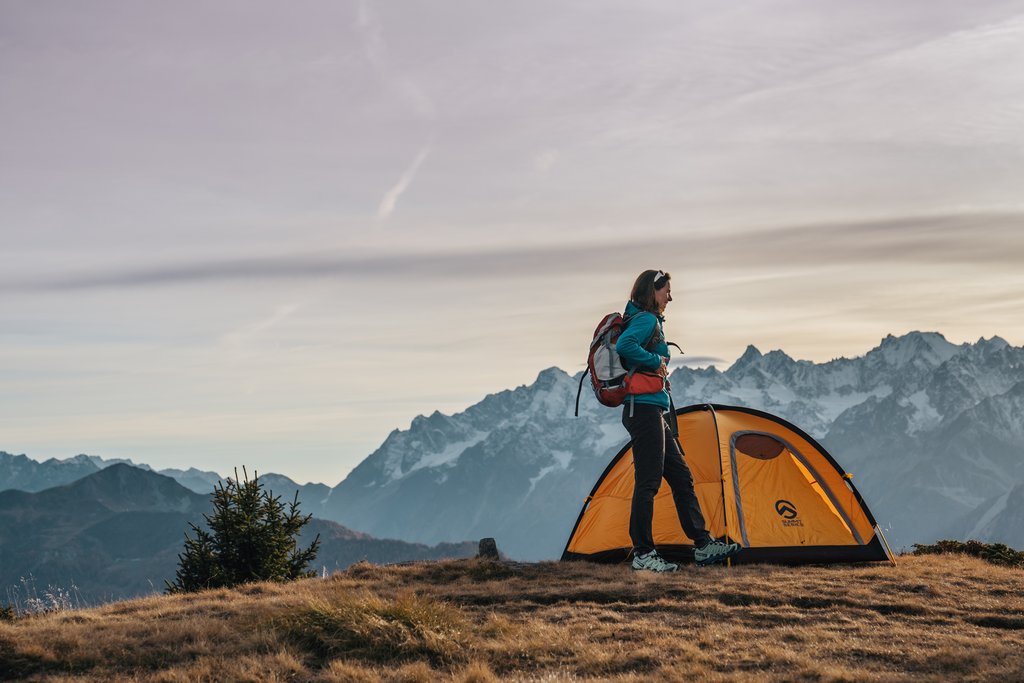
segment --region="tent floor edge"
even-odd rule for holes
[[[733,565],[752,564],[772,564],[793,565],[874,562],[893,562],[891,557],[876,534],[869,543],[862,545],[770,547],[745,548],[732,558]],[[606,564],[622,563],[628,559],[632,548],[617,548],[589,554],[573,553],[566,550],[561,557],[561,561],[587,561]],[[656,549],[667,560],[690,565],[693,561],[693,545],[658,545]]]
[[[559,561],[584,561],[605,564],[616,564],[626,562],[630,557],[632,553],[632,547],[597,552],[592,554],[582,554],[565,551]]]

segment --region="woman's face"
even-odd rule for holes
[[[671,290],[671,282],[667,282],[663,288],[654,290],[654,297],[659,309],[659,313],[664,313],[668,303],[672,301]]]

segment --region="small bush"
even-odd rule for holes
[[[165,582],[167,593],[188,592],[211,588],[230,587],[245,583],[261,581],[286,581],[315,575],[315,571],[307,571],[306,566],[314,560],[319,548],[319,536],[305,549],[300,549],[295,538],[313,516],[299,513],[298,492],[288,507],[264,488],[257,474],[250,481],[243,467],[243,479],[239,481],[236,469],[235,477],[217,485],[212,495],[213,515],[204,515],[209,531],[190,523],[194,538],[186,532],[184,552],[179,555],[179,566],[173,583]]]
[[[913,544],[913,555],[921,555],[951,553],[956,553],[979,557],[995,564],[1024,568],[1024,552],[1017,551],[1001,543],[987,544],[973,540],[965,542],[953,540],[940,540],[933,544]]]

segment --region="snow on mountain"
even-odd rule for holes
[[[1024,480],[1005,492],[998,495],[981,505],[950,527],[949,537],[965,539],[974,539],[985,542],[1003,543],[1015,548],[1024,548]]]
[[[87,461],[92,463],[100,469],[104,469],[113,465],[120,464],[124,464],[141,469],[149,471],[153,471],[149,465],[142,463],[136,463],[129,459],[122,459],[118,458],[110,459],[105,459],[98,456],[88,455],[78,455],[68,459],[63,462],[82,461]]]
[[[67,484],[115,465],[123,464],[147,471],[153,471],[149,465],[119,458],[107,459],[94,455],[80,454],[63,459],[51,458],[41,462],[31,459],[24,455],[13,455],[0,450],[0,491],[10,489],[35,492]],[[172,469],[161,470],[157,473],[171,477],[187,488],[200,493],[209,493],[221,478],[217,473],[190,468],[186,470]]]
[[[818,439],[855,478],[855,482],[895,548],[948,536],[1012,543],[1024,502],[1024,350],[998,337],[955,346],[937,333],[913,332],[900,337],[888,336],[863,356],[818,363],[794,359],[778,349],[764,354],[751,345],[724,373],[716,368],[676,368],[670,376],[677,407],[710,402],[755,407],[786,418]],[[620,411],[599,406],[587,386],[581,397],[579,419],[572,416],[580,374],[572,377],[557,368],[548,368],[530,385],[492,394],[457,415],[432,414],[415,418],[407,430],[396,430],[333,490],[321,484],[300,485],[280,475],[260,475],[276,493],[288,499],[298,490],[304,510],[372,535],[430,544],[493,536],[510,556],[522,559],[557,558],[595,479],[629,438],[620,423]],[[0,487],[35,491],[71,482],[122,461],[83,455],[42,463],[0,451]],[[160,471],[195,491],[208,494],[221,476],[194,469]]]
[[[61,485],[67,484],[99,471],[101,468],[91,460],[89,456],[81,455],[62,460],[52,458],[44,462],[33,460],[22,454],[16,455],[0,451],[0,491],[11,489],[34,492]]]
[[[541,372],[534,384],[494,394],[456,416],[433,415],[415,418],[407,431],[395,431],[332,492],[321,514],[329,519],[351,519],[351,528],[428,543],[428,539],[498,537],[504,551],[521,558],[536,559],[558,555],[576,517],[566,511],[582,502],[597,476],[625,440],[618,413],[598,405],[590,393],[583,395],[579,420],[572,416],[578,382],[556,367]]]
[[[902,337],[887,335],[882,341],[879,347],[868,353],[864,358],[870,364],[882,365],[892,368],[904,368],[908,366],[926,370],[934,369],[958,353],[961,347],[951,344],[941,334],[913,332]]]
[[[751,345],[728,370],[679,368],[670,375],[676,406],[710,402],[749,406],[777,414],[816,436],[850,472],[895,547],[934,540],[991,498],[1006,495],[1017,481],[1024,480],[1024,400],[1024,351],[997,337],[956,346],[937,333],[913,332],[900,337],[888,336],[862,357],[819,363],[795,360],[780,350],[763,354]],[[408,430],[396,430],[333,491],[320,514],[367,533],[428,543],[493,535],[511,556],[523,559],[557,558],[595,479],[628,438],[619,421],[621,412],[598,405],[585,386],[578,419],[572,416],[579,376],[571,377],[557,368],[548,368],[530,385],[490,395],[460,414],[417,417]]]

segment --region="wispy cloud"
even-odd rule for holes
[[[833,223],[689,237],[684,235],[660,239],[656,254],[648,241],[635,240],[594,243],[418,252],[393,251],[385,255],[346,255],[305,254],[259,259],[213,261],[132,269],[106,269],[101,273],[1,283],[3,291],[64,291],[230,281],[341,278],[371,278],[386,272],[388,278],[454,278],[490,275],[533,277],[570,272],[583,275],[607,272],[609,263],[641,264],[649,268],[653,257],[659,266],[670,270],[729,269],[734,275],[779,273],[798,267],[833,267],[887,264],[941,265],[970,264],[1003,268],[1024,262],[1024,214],[972,214],[968,215],[916,217],[853,223]],[[395,200],[415,173],[413,165],[396,188]]]
[[[425,162],[431,151],[429,145],[421,149],[410,165],[406,169],[398,181],[383,197],[378,208],[377,217],[380,222],[386,221],[394,211],[398,200],[413,181],[421,166]]]
[[[534,169],[541,174],[547,174],[556,164],[559,158],[559,151],[552,149],[547,149],[535,155],[534,162]]]
[[[386,49],[380,25],[370,8],[368,0],[360,0],[357,5],[357,14],[355,26],[360,35],[363,54],[366,58],[376,69],[384,69],[384,58]]]
[[[230,347],[238,347],[260,334],[266,332],[284,321],[298,310],[298,304],[291,303],[277,307],[271,315],[261,320],[226,333],[220,338],[223,344]]]
[[[399,74],[389,65],[387,44],[384,37],[383,27],[377,16],[372,10],[367,0],[360,0],[357,7],[357,14],[354,26],[359,34],[363,56],[372,67],[385,87],[405,100],[420,117],[431,118],[436,112],[433,102],[420,86],[408,78]]]

